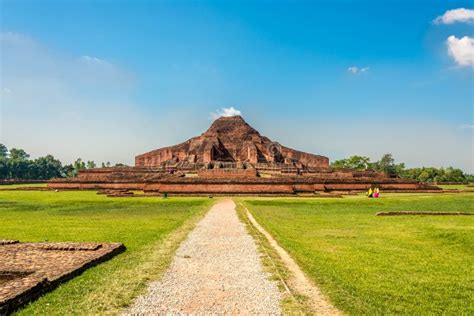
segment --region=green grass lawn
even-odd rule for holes
[[[128,248],[125,252],[108,261],[88,270],[81,275],[65,283],[55,290],[47,294],[20,311],[19,314],[42,314],[47,315],[117,313],[143,291],[148,281],[157,278],[166,268],[176,247],[193,225],[210,206],[212,200],[201,198],[108,198],[90,191],[73,192],[15,191],[0,191],[0,239],[17,239],[21,241],[67,241],[122,242]]]
[[[26,187],[45,187],[48,185],[45,183],[32,183],[28,184],[4,184],[0,185],[0,190],[5,189],[12,189]]]
[[[415,216],[383,217],[375,216],[376,212],[393,210],[454,211],[474,211],[474,194],[464,194],[414,195],[386,194],[380,199],[370,199],[359,196],[340,199],[272,199],[242,198],[243,202],[262,226],[292,255],[302,268],[329,297],[334,304],[346,313],[354,315],[393,314],[429,314],[474,315],[473,297],[474,289],[474,216]]]
[[[445,190],[464,190],[474,190],[474,187],[472,187],[465,185],[436,185],[439,187]]]

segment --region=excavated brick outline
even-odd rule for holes
[[[389,211],[387,212],[380,212],[376,213],[376,216],[394,216],[415,215],[428,215],[433,216],[431,215],[438,216],[461,216],[463,215],[470,216],[474,215],[474,212],[443,212],[421,211]]]
[[[0,315],[8,315],[27,303],[52,290],[60,284],[80,274],[87,269],[107,260],[126,250],[124,245],[119,243],[20,243],[14,240],[0,240],[0,276],[12,276],[13,278],[0,283]],[[54,261],[54,265],[49,264]]]

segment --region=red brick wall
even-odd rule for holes
[[[328,158],[324,156],[316,155],[295,150],[285,147],[281,147],[281,151],[284,157],[296,159],[305,165],[315,167],[329,167],[329,158]]]
[[[107,183],[101,182],[103,183],[97,182],[98,183],[90,182],[49,182],[47,187],[54,189],[71,189],[71,190],[75,189],[79,190],[98,189],[122,189],[139,190],[143,190],[145,183]]]
[[[343,183],[338,183],[326,184],[325,186],[327,190],[343,191],[350,190],[366,190],[371,187],[378,186],[381,190],[385,189],[396,190],[414,190],[418,188],[420,184],[414,183],[386,183],[374,184],[368,181],[367,182],[357,183],[349,183],[351,184]]]
[[[256,177],[258,172],[254,169],[207,169],[205,170],[200,170],[198,171],[198,175],[199,177],[208,178],[229,178],[229,177],[233,178],[252,177]]]
[[[218,193],[239,194],[256,194],[260,193],[264,194],[294,194],[293,185],[289,184],[184,184],[174,183],[170,184],[147,184],[143,190],[158,191],[162,193],[203,193],[214,194]]]

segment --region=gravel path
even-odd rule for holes
[[[184,314],[191,313],[195,314],[212,313],[243,314],[282,314],[279,307],[280,299],[280,294],[276,283],[269,280],[270,275],[262,270],[258,252],[254,241],[238,218],[236,213],[234,201],[230,200],[223,200],[214,205],[208,213],[198,224],[179,248],[171,265],[160,281],[151,283],[147,294],[138,298],[126,314]]]

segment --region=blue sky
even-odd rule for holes
[[[133,163],[134,155],[159,147],[176,143],[201,133],[211,122],[212,113],[231,106],[239,110],[247,121],[267,136],[291,147],[328,156],[332,160],[355,154],[366,155],[375,160],[387,151],[410,166],[456,166],[473,173],[474,41],[474,22],[472,1],[124,1],[1,1],[1,141],[10,147],[21,147],[36,156],[50,153],[67,162],[79,157],[101,161]],[[468,11],[445,12],[462,8]]]

